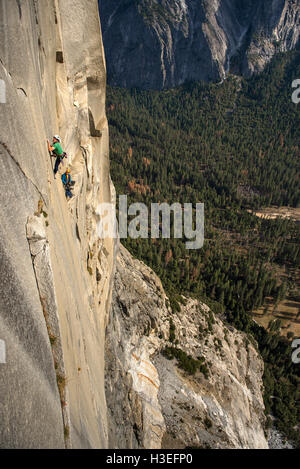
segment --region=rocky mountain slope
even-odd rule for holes
[[[114,204],[115,197],[109,174],[108,129],[105,113],[106,69],[96,0],[29,0],[25,1],[0,2],[0,85],[5,83],[5,103],[0,102],[0,164],[1,168],[0,217],[0,339],[5,345],[6,361],[0,363],[0,448],[143,448],[199,446],[212,447],[267,447],[263,427],[262,375],[263,365],[255,349],[245,336],[226,326],[204,305],[189,299],[180,314],[171,316],[168,301],[159,280],[149,268],[134,259],[112,239],[100,239],[98,229],[100,201]],[[60,178],[54,179],[45,139],[57,133],[61,135],[73,178],[76,182],[73,199],[67,203]]]
[[[223,79],[230,71],[247,76],[262,71],[276,52],[294,49],[299,43],[300,21],[300,3],[296,0],[199,0],[99,0],[108,71],[108,84],[126,87],[138,87],[146,89],[159,89],[173,87],[190,80],[218,81]]]
[[[0,1],[0,79],[5,83],[6,103],[0,103],[0,165],[1,182],[0,203],[1,207],[0,248],[0,337],[6,344],[6,364],[0,363],[0,446],[5,448],[102,447],[107,446],[107,429],[104,387],[104,333],[110,307],[112,274],[114,266],[114,244],[112,240],[100,240],[97,235],[97,207],[100,201],[111,202],[114,194],[109,175],[108,144],[108,128],[105,113],[105,88],[106,72],[96,0],[69,0],[17,1]],[[75,185],[75,197],[67,204],[60,177],[54,180],[46,142],[54,134],[61,135]]]
[[[133,259],[126,249],[120,245],[114,285],[112,312],[107,330],[106,345],[106,389],[109,429],[109,447],[114,448],[182,448],[188,447],[211,448],[268,448],[263,428],[265,419],[262,395],[262,383],[263,363],[255,348],[245,335],[223,324],[207,306],[189,298],[178,314],[171,314],[168,301],[158,277],[144,263]]]

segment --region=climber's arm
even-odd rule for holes
[[[49,140],[47,140],[48,147],[48,151],[51,152],[54,150],[54,147],[51,146]]]

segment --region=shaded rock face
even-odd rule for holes
[[[109,447],[114,448],[183,448],[187,447],[216,448],[268,448],[263,428],[265,419],[262,392],[263,363],[254,346],[245,335],[225,326],[205,305],[190,299],[178,314],[172,314],[167,306],[168,302],[160,281],[148,267],[136,260],[121,246],[117,259],[112,311],[106,335],[106,389],[109,429]],[[207,377],[199,368],[193,376],[179,367],[176,359],[169,360],[162,352],[168,346],[175,346],[170,341],[170,317],[172,317],[176,347],[195,359],[201,357],[208,369]]]
[[[104,333],[110,307],[114,262],[114,241],[109,239],[101,240],[97,237],[98,202],[114,202],[114,191],[109,174],[108,143],[108,128],[105,113],[105,90],[106,72],[97,0],[77,0],[13,1],[1,0],[0,5],[0,78],[5,84],[5,101],[2,93],[0,107],[0,176],[1,180],[0,203],[1,207],[0,220],[0,339],[5,342],[6,363],[0,363],[0,448],[38,448],[87,447],[102,448],[107,446],[107,428],[104,386]],[[59,133],[68,158],[55,181],[45,139]],[[75,182],[74,197],[67,203],[60,178],[68,163]]]
[[[158,399],[158,392],[160,383],[158,373],[151,360],[151,356],[159,346],[159,341],[156,335],[152,333],[165,319],[165,334],[168,330],[165,306],[165,296],[160,281],[148,267],[131,257],[124,247],[120,246],[114,285],[112,310],[106,336],[105,356],[106,362],[105,374],[106,378],[106,395],[108,411],[109,443],[109,448],[160,448],[163,435],[165,431],[165,425]]]
[[[108,68],[108,84],[126,87],[137,87],[145,89],[161,89],[177,86],[187,81],[203,80],[214,81],[223,79],[229,71],[247,76],[262,70],[276,52],[294,49],[299,41],[300,21],[300,6],[298,0],[206,0],[101,0],[99,4],[100,8],[104,43]]]

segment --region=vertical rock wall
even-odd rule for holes
[[[97,0],[0,0],[0,77],[6,85],[6,103],[0,104],[0,163],[1,167],[0,218],[0,277],[1,285],[0,308],[0,338],[6,342],[6,364],[0,364],[0,446],[6,448],[53,447],[107,447],[106,404],[104,390],[104,333],[110,305],[112,274],[114,266],[114,240],[99,240],[97,236],[97,207],[100,201],[111,202],[114,198],[114,191],[109,177],[108,130],[105,114],[105,80],[106,72],[97,4]],[[67,203],[59,175],[55,181],[45,139],[57,133],[61,135],[64,149],[69,156],[60,173],[69,165],[73,179],[76,180],[73,199]],[[34,262],[27,238],[26,225],[35,212],[43,221],[47,248],[48,270],[45,280],[44,262]],[[49,337],[49,328],[45,318],[45,306],[55,293],[54,307],[59,323],[61,337]],[[62,347],[61,364],[55,364],[53,346],[59,341]],[[43,294],[47,301],[41,301],[39,283],[43,282]],[[69,424],[63,421],[62,414],[67,409]],[[64,376],[58,376],[58,370],[64,370]]]

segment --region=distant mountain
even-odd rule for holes
[[[229,71],[246,76],[262,71],[276,52],[292,50],[299,44],[300,20],[300,0],[99,0],[109,84],[125,87],[137,87],[147,89],[162,89],[176,86],[190,80],[218,81],[224,78]]]

